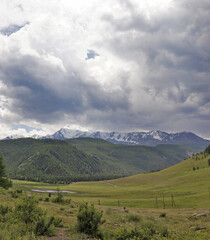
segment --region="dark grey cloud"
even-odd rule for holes
[[[54,123],[62,119],[65,114],[71,114],[73,119],[76,116],[84,115],[92,109],[105,112],[110,111],[114,111],[119,108],[124,109],[128,108],[129,103],[126,97],[126,92],[124,89],[110,92],[103,89],[100,85],[95,82],[85,82],[78,74],[64,73],[62,70],[54,68],[54,66],[49,65],[40,59],[33,56],[19,56],[19,58],[5,58],[8,60],[3,60],[0,69],[0,76],[3,82],[8,88],[6,91],[0,91],[3,95],[13,99],[12,104],[8,106],[10,110],[15,112],[27,119],[35,119],[38,121],[45,123]]]
[[[96,129],[126,131],[142,129],[146,130],[157,129],[167,131],[192,131],[209,138],[210,98],[210,50],[209,46],[210,38],[210,2],[206,0],[196,1],[171,1],[171,5],[165,8],[148,9],[144,1],[130,0],[118,0],[114,2],[106,0],[106,8],[98,4],[94,12],[86,12],[82,17],[78,16],[70,18],[71,14],[67,13],[61,6],[60,13],[54,12],[49,17],[44,14],[42,18],[31,19],[30,27],[17,40],[17,47],[15,40],[11,45],[9,52],[1,54],[0,61],[0,80],[8,88],[0,90],[0,94],[9,98],[7,108],[11,111],[16,113],[24,119],[33,119],[38,122],[54,124],[66,118],[82,126],[91,127]],[[9,36],[14,30],[4,30],[4,34]],[[54,65],[57,57],[60,62]],[[49,56],[54,58],[49,61]]]
[[[116,34],[108,41],[108,45],[113,52],[122,58],[135,61],[144,69],[145,61],[147,70],[140,81],[144,84],[139,84],[139,91],[143,89],[151,97],[155,106],[160,99],[164,100],[162,106],[158,106],[159,113],[150,111],[150,116],[147,120],[142,118],[142,114],[145,114],[145,109],[141,109],[140,114],[136,114],[137,119],[141,119],[138,124],[133,123],[137,127],[145,127],[155,129],[164,125],[166,130],[170,129],[170,123],[181,129],[188,128],[187,122],[191,120],[194,130],[204,128],[198,125],[198,121],[193,125],[194,118],[201,119],[200,125],[204,125],[209,129],[209,123],[201,121],[207,120],[206,116],[210,117],[209,99],[210,93],[210,50],[209,46],[210,38],[210,19],[209,15],[210,5],[209,1],[194,1],[189,3],[188,1],[174,2],[175,7],[165,14],[155,15],[148,19],[143,12],[139,11],[131,1],[127,0],[123,0],[124,5],[124,9],[128,14],[124,17],[117,17],[113,14],[104,15],[103,20],[110,23],[110,26]],[[166,106],[170,103],[174,110],[168,110]],[[170,122],[170,119],[176,118],[178,123]],[[206,110],[205,114],[201,113]]]

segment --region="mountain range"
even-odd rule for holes
[[[98,139],[99,138],[116,144],[137,145],[152,146],[156,146],[159,144],[169,144],[184,145],[192,148],[196,152],[202,151],[210,144],[210,140],[207,140],[200,137],[191,132],[169,133],[161,131],[137,132],[119,133],[121,132],[102,132],[98,131],[94,132],[81,131],[77,130],[71,130],[67,128],[63,128],[51,135],[46,136],[45,138],[49,138],[62,140],[76,138],[94,138]]]
[[[91,131],[93,132],[86,131],[74,130],[67,128],[62,128],[51,135],[44,136],[33,135],[32,138],[37,139],[53,139],[62,140],[76,138],[87,138],[102,139],[112,143],[119,144],[133,145],[156,146],[159,144],[169,144],[184,145],[192,148],[194,152],[199,152],[204,150],[206,146],[210,145],[210,140],[204,139],[191,132],[169,133],[161,131],[154,131],[154,130],[147,132],[129,132],[125,133],[117,132],[113,132]],[[4,139],[11,139],[24,138],[24,136],[13,135],[15,136],[9,136]]]

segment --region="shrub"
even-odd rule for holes
[[[11,191],[11,197],[14,198],[18,198],[19,196],[18,192],[16,191]]]
[[[164,217],[162,218],[166,217],[166,213],[162,213],[158,216],[160,217]]]
[[[145,240],[158,239],[162,239],[168,236],[168,229],[164,226],[155,224],[155,223],[151,221],[147,221],[142,223],[140,228],[138,230],[137,228],[129,230],[125,229],[121,229],[117,232],[115,240]]]
[[[25,196],[20,204],[17,205],[15,209],[15,212],[18,219],[23,221],[26,224],[34,223],[35,222],[43,215],[43,211],[38,206],[38,201],[33,197],[31,197]]]
[[[130,230],[128,230],[124,228],[119,230],[118,231],[116,235],[116,240],[140,240],[142,236],[141,232],[135,228],[136,229]]]
[[[23,193],[22,189],[18,189],[16,190],[18,194],[22,194]]]
[[[108,208],[106,211],[107,216],[108,215],[111,215],[113,212],[111,208]]]
[[[62,192],[58,190],[56,198],[53,199],[52,202],[57,203],[64,203],[64,201],[63,197]]]
[[[129,214],[127,217],[128,221],[131,222],[140,222],[142,219],[143,218],[139,215],[133,214]]]
[[[62,224],[62,219],[60,218],[54,218],[53,223],[55,227],[64,227],[63,222]]]
[[[5,206],[0,205],[0,214],[4,216],[5,215],[9,212],[9,207],[7,206],[3,207]]]
[[[53,235],[53,231],[54,225],[53,226],[54,217],[47,218],[46,213],[39,207],[38,206],[38,201],[33,197],[24,196],[21,203],[20,203],[15,207],[14,216],[19,220],[25,224],[25,227],[26,231],[32,232],[36,235],[47,235],[51,236]]]
[[[48,218],[46,216],[42,216],[36,223],[35,227],[34,232],[36,235],[45,235],[52,236],[54,233],[54,224],[53,226],[54,217],[50,217],[50,219],[46,219]]]
[[[78,214],[77,219],[77,227],[79,232],[84,232],[82,233],[90,234],[94,236],[98,236],[99,235],[99,231],[98,230],[99,224],[103,224],[103,223],[102,219],[101,221],[102,215],[104,213],[100,212],[94,208],[94,205],[88,206],[88,203],[85,203],[80,205]]]

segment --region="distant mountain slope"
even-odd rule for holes
[[[174,133],[168,133],[160,131],[140,132],[121,133],[117,132],[86,132],[75,130],[71,130],[67,128],[62,128],[54,134],[50,136],[47,136],[48,138],[64,140],[64,139],[79,138],[99,138],[114,143],[132,145],[136,145],[155,146],[159,144],[169,144],[184,145],[193,148],[195,152],[199,152],[204,150],[206,146],[210,145],[210,141],[202,138],[194,134],[189,132]]]
[[[188,157],[191,154],[190,149],[184,146],[174,145],[159,145],[155,147],[147,146],[130,146],[119,144],[113,144],[101,139],[81,138],[76,139],[69,139],[65,141],[67,141],[86,153],[91,154],[97,156],[105,161],[114,162],[120,162],[124,167],[128,168],[133,167],[137,170],[138,169],[142,169],[146,171],[154,171],[168,167],[177,163]]]
[[[83,152],[65,141],[54,140],[50,139],[39,140],[24,138],[26,139],[6,140],[0,141],[0,152],[3,153],[6,166],[10,177],[22,179],[49,181],[68,181],[80,179],[87,179],[91,176],[95,176],[95,180],[98,177],[103,179],[104,174],[108,178],[118,176],[129,175],[129,171],[125,171],[122,167],[113,164],[104,162],[95,156],[91,156]]]
[[[47,181],[51,182],[58,181],[96,180],[113,178],[162,169],[177,163],[181,161],[189,155],[190,149],[184,146],[168,145],[160,145],[155,147],[143,146],[130,146],[113,144],[100,139],[84,138],[65,140],[66,141],[50,139],[37,139],[24,138],[26,139],[6,140],[0,141],[0,152],[3,153],[6,166],[9,174],[11,178],[25,179],[39,181]]]

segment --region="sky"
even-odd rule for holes
[[[30,136],[34,134],[43,135],[50,134],[67,125],[74,129],[87,130],[118,131],[122,132],[158,130],[170,132],[190,131],[210,140],[210,0],[204,0],[108,0],[76,0],[0,0],[0,139],[15,133]]]

